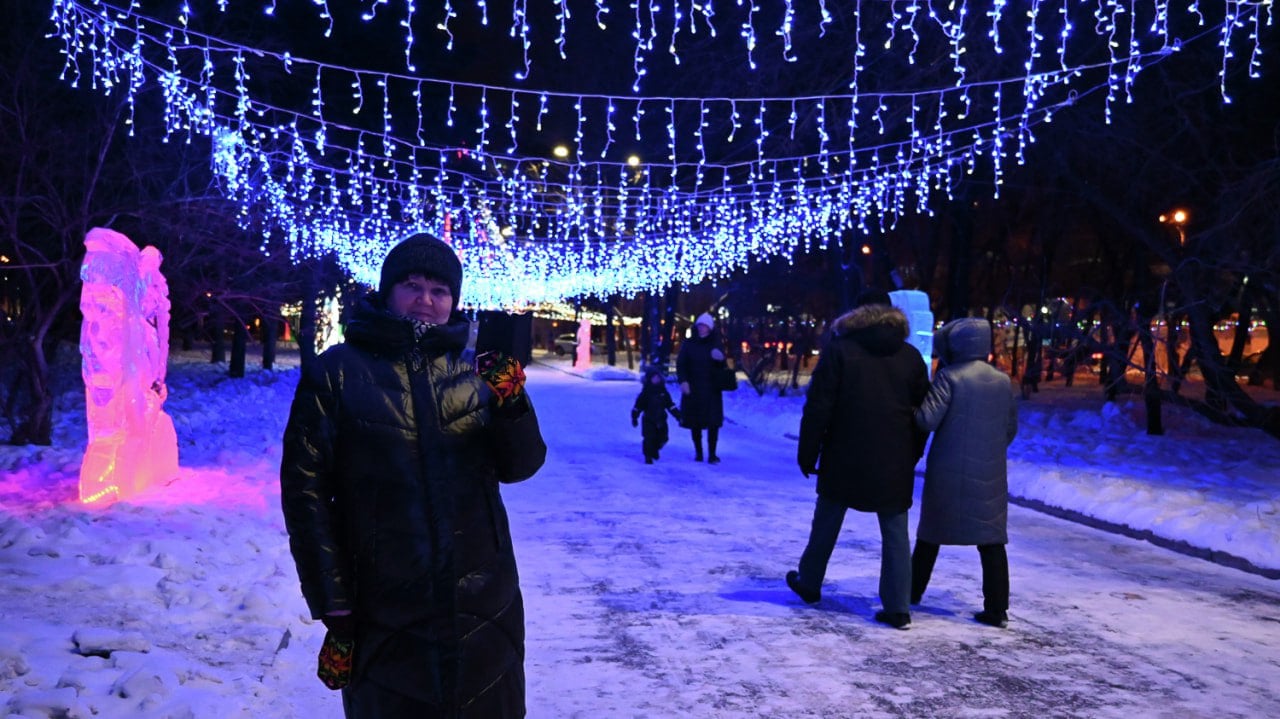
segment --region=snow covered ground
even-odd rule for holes
[[[969,618],[981,603],[976,551],[945,547],[929,591],[906,633],[873,623],[879,534],[871,517],[850,513],[818,606],[800,604],[781,581],[804,547],[813,499],[812,484],[794,467],[795,437],[802,397],[759,397],[746,386],[729,396],[718,467],[693,462],[687,436],[677,430],[657,465],[645,466],[627,412],[638,388],[625,371],[601,368],[574,373],[562,359],[530,367],[529,384],[550,447],[547,465],[534,479],[505,489],[528,608],[528,711],[535,719],[571,717],[1263,717],[1280,715],[1280,583],[1020,507],[1010,509],[1011,621],[1007,631],[982,627]],[[54,447],[0,447],[0,705],[21,717],[339,717],[339,701],[313,675],[322,628],[306,616],[279,517],[276,481],[280,438],[297,369],[253,370],[242,380],[227,380],[224,369],[192,356],[173,358],[167,408],[178,428],[182,477],[128,504],[86,509],[75,501],[77,471],[85,440],[83,390],[74,383],[75,367],[62,367]],[[1280,442],[1253,431],[1220,428],[1177,408],[1167,408],[1165,437],[1144,435],[1140,403],[1102,404],[1094,385],[1049,385],[1021,408],[1022,432],[1010,451],[1013,494],[1191,547],[1224,552],[1261,568],[1280,569]]]

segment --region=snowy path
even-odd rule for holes
[[[873,623],[879,539],[871,516],[850,513],[819,605],[803,606],[782,583],[806,541],[813,487],[794,467],[794,441],[758,418],[725,429],[719,467],[692,462],[687,436],[678,430],[656,466],[641,463],[639,434],[627,421],[635,382],[593,382],[535,366],[529,379],[550,445],[549,463],[534,479],[505,489],[526,597],[530,719],[880,717],[1215,717],[1280,717],[1280,583],[1015,507],[1011,509],[1012,622],[1004,632],[976,624],[968,617],[980,604],[978,560],[972,548],[944,548],[929,592],[906,633]],[[0,709],[21,717],[337,719],[340,703],[313,676],[321,628],[306,618],[281,526],[276,480],[280,433],[297,372],[264,373],[233,383],[205,363],[171,373],[171,406],[182,444],[182,480],[133,504],[88,511],[72,502],[83,424],[66,423],[55,448],[0,448]],[[61,397],[66,417],[83,398],[70,392]]]
[[[811,484],[793,466],[794,442],[727,427],[718,468],[692,462],[686,434],[678,431],[657,465],[640,464],[638,432],[624,422],[634,385],[567,381],[542,394],[539,409],[546,427],[590,427],[589,431],[555,431],[548,468],[532,481],[507,491],[528,601],[530,715],[534,717],[880,717],[1256,717],[1280,715],[1280,651],[1280,584],[1015,507],[1011,511],[1012,622],[1006,632],[983,627],[968,618],[982,604],[976,550],[944,547],[931,588],[906,633],[875,625],[878,532],[871,516],[849,513],[820,604],[802,605],[780,581],[802,550],[812,506]]]

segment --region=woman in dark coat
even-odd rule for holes
[[[914,415],[918,427],[934,433],[927,460],[916,546],[912,556],[912,603],[919,603],[928,584],[941,544],[978,546],[983,574],[984,610],[974,616],[980,623],[1003,627],[1007,621],[1009,578],[1006,549],[1008,499],[1007,476],[1007,448],[1017,432],[1017,410],[1011,378],[986,362],[991,350],[992,332],[990,322],[977,317],[951,321],[935,332],[934,351],[941,363],[924,402]]]
[[[717,455],[718,432],[723,423],[723,400],[720,387],[716,381],[716,374],[726,368],[725,356],[714,330],[714,320],[710,314],[704,313],[695,320],[695,334],[682,343],[676,362],[677,378],[681,387],[680,424],[691,431],[696,461],[703,461],[702,430],[707,430],[707,462],[716,465],[720,460]]]
[[[522,391],[522,373],[515,369],[516,381],[490,384],[461,356],[468,334],[468,322],[450,315],[460,292],[461,267],[451,249],[437,238],[419,234],[397,245],[384,261],[380,295],[359,308],[346,333],[346,341],[319,356],[300,380],[285,434],[281,472],[282,504],[292,552],[308,608],[344,643],[354,640],[354,663],[343,698],[347,718],[426,717],[524,717],[523,610],[516,565],[499,484],[528,478],[541,466],[546,452],[533,408]]]

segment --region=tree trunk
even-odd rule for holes
[[[660,327],[660,310],[658,296],[651,291],[645,294],[641,331],[641,351],[644,358],[643,365],[647,367],[659,364]]]
[[[26,406],[16,413],[19,418],[13,429],[9,442],[13,445],[29,445],[48,446],[52,444],[52,417],[53,397],[50,389],[48,364],[40,341],[36,339],[22,345],[23,357],[18,371],[20,380],[14,384],[15,393],[24,378],[28,395]]]
[[[1280,328],[1280,315],[1263,311],[1263,324],[1267,331],[1268,339],[1268,345],[1262,352],[1250,373],[1248,382],[1250,386],[1264,386],[1266,377],[1271,376],[1273,389],[1280,390],[1280,337],[1276,336]]]
[[[233,378],[243,378],[245,374],[248,334],[247,330],[241,319],[236,317],[232,337],[231,358],[229,368],[229,376]]]
[[[856,297],[860,293],[864,283],[861,267],[854,258],[858,257],[859,246],[855,232],[852,228],[847,228],[841,232],[840,240],[829,245],[828,254],[835,280],[837,295],[840,299],[837,315],[842,314],[852,308]]]
[[[1242,290],[1241,295],[1242,301],[1237,304],[1238,312],[1232,344],[1227,361],[1229,367],[1236,370],[1242,367],[1245,347],[1249,339],[1252,320],[1252,301]]]
[[[1165,314],[1165,320],[1166,340],[1165,347],[1167,371],[1170,379],[1170,390],[1175,396],[1179,393],[1184,376],[1178,348],[1180,341],[1178,326],[1180,320],[1172,314]]]
[[[674,283],[665,291],[663,319],[660,342],[660,354],[659,361],[662,367],[670,367],[674,341],[676,331],[675,328],[677,305],[680,294],[679,283]]]
[[[616,366],[616,352],[617,346],[615,328],[615,313],[614,301],[617,296],[611,296],[606,302],[606,315],[605,344],[607,365]]]
[[[221,309],[217,307],[209,313],[209,329],[211,337],[211,363],[219,364],[226,361],[225,326]]]
[[[316,322],[317,286],[314,276],[309,272],[303,277],[301,308],[297,338],[301,368],[305,372],[316,356]]]
[[[973,204],[963,197],[957,197],[956,201],[951,203],[950,210],[952,237],[948,274],[947,295],[948,320],[967,316],[969,304],[974,226]]]
[[[1212,410],[1225,413],[1229,407],[1234,407],[1252,423],[1260,427],[1260,406],[1236,384],[1234,372],[1225,362],[1213,333],[1213,316],[1204,303],[1196,303],[1189,311],[1191,338],[1196,356],[1206,387],[1206,403]]]
[[[262,368],[269,370],[273,368],[276,356],[277,344],[277,335],[279,327],[279,322],[276,318],[263,318],[262,329]]]
[[[1164,435],[1162,420],[1162,401],[1156,363],[1156,350],[1149,323],[1144,330],[1139,330],[1139,338],[1144,354],[1144,377],[1143,394],[1147,423],[1147,434],[1154,436]]]

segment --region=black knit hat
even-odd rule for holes
[[[437,280],[449,286],[455,308],[459,302],[462,277],[461,263],[452,248],[443,241],[428,233],[417,233],[406,238],[391,249],[382,264],[379,291],[381,297],[385,303],[393,286],[414,274]]]

